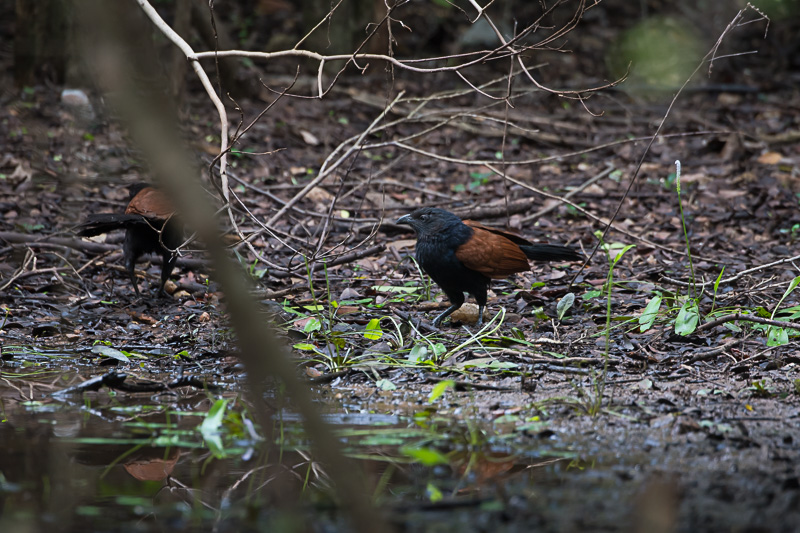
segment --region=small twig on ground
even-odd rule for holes
[[[770,346],[747,358],[730,364],[725,368],[725,374],[731,369],[729,368],[738,367],[752,363],[754,363],[764,358],[768,352],[769,352],[781,347],[779,346]]]
[[[332,260],[325,263],[319,262],[314,263],[311,267],[312,272],[316,271],[324,265],[331,267],[349,263],[365,257],[381,253],[385,250],[386,246],[383,242],[368,248],[359,250],[357,249],[339,256]]]
[[[113,370],[103,375],[89,379],[75,386],[60,390],[50,394],[58,397],[92,391],[98,391],[104,386],[116,390],[133,393],[147,392],[147,393],[164,391],[186,386],[213,391],[220,390],[217,386],[206,383],[199,379],[191,376],[183,376],[168,383],[152,381],[133,383],[127,382],[128,374],[117,372]]]
[[[543,364],[536,362],[534,368],[537,370],[545,370],[549,372],[569,374],[591,375],[597,372],[597,370],[593,368],[581,368],[565,366],[558,366],[555,364]]]
[[[2,231],[0,234],[0,241],[16,244],[24,244],[30,247],[50,247],[53,245],[70,248],[86,252],[99,254],[107,251],[111,249],[119,249],[119,245],[111,245],[73,238],[60,237],[49,235],[34,235],[27,233]]]
[[[353,368],[340,371],[326,373],[316,377],[311,377],[307,378],[307,381],[312,384],[324,384],[329,383],[340,377],[344,377],[349,375],[354,372]]]
[[[800,260],[800,255],[795,255],[795,256],[779,260],[744,270],[728,278],[725,278],[720,281],[720,284],[726,284],[734,282],[746,275],[763,270],[784,264],[794,262]]]
[[[515,357],[527,363],[548,363],[562,365],[580,365],[584,364],[588,365],[601,364],[605,364],[607,358],[603,357],[576,357],[556,358],[527,352],[525,356],[518,354]],[[617,364],[621,360],[608,358],[608,364]]]
[[[413,323],[415,327],[429,333],[441,333],[441,330],[438,329],[427,323],[420,320],[414,320]],[[412,322],[411,314],[397,309],[392,309],[393,313],[398,316],[405,321]]]
[[[702,351],[692,356],[685,364],[690,364],[711,359],[716,357],[732,347],[740,344],[745,340],[737,338],[729,341],[720,346],[707,350]]]
[[[666,284],[670,284],[675,285],[679,287],[690,288],[694,288],[699,291],[700,295],[704,295],[711,296],[706,289],[706,285],[708,285],[705,280],[697,283],[692,283],[674,279],[662,274],[659,278],[659,282],[666,282]]]
[[[783,328],[800,330],[800,323],[787,321],[782,321],[738,313],[734,313],[720,317],[710,322],[708,322],[697,327],[694,333],[698,333],[703,331],[708,330],[725,323],[730,322],[739,321],[739,320]]]
[[[364,249],[356,249],[341,255],[327,262],[317,261],[309,265],[309,269],[311,273],[315,272],[321,268],[326,267],[328,268],[353,262],[363,258],[378,254],[384,251],[387,246],[383,243]],[[275,272],[271,272],[272,276],[278,278],[288,277],[306,268],[305,263],[295,268],[287,268],[286,271]]]
[[[258,292],[254,293],[254,296],[262,300],[273,300],[287,295],[298,291],[298,288],[295,284],[291,286],[276,290],[267,290],[262,292]]]

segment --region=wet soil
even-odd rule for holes
[[[800,333],[763,320],[800,321],[800,293],[787,290],[797,278],[800,225],[800,78],[797,62],[782,45],[779,23],[775,42],[739,35],[742,50],[755,41],[759,58],[735,57],[682,94],[636,173],[650,138],[667,111],[671,93],[634,94],[613,89],[596,94],[586,106],[537,91],[516,96],[513,110],[471,94],[431,100],[422,119],[414,118],[414,98],[464,86],[449,76],[418,77],[399,72],[390,87],[384,75],[345,77],[323,101],[283,98],[240,141],[231,169],[234,189],[243,201],[236,212],[244,233],[255,232],[312,179],[332,150],[365,131],[400,89],[409,95],[390,112],[393,122],[341,168],[251,241],[261,260],[241,244],[234,248],[264,310],[265,324],[272,323],[293,348],[300,377],[307,379],[340,428],[380,434],[380,444],[353,438],[351,453],[361,459],[387,517],[407,531],[797,531],[800,524]],[[188,436],[218,397],[240,405],[243,379],[222,294],[198,244],[181,256],[166,298],[151,297],[161,271],[157,259],[139,265],[143,299],[136,298],[121,262],[120,234],[88,243],[71,232],[87,213],[124,210],[127,184],[154,179],[121,125],[93,94],[97,117],[88,120],[61,100],[61,87],[43,86],[4,94],[0,116],[0,396],[2,400],[0,496],[5,503],[0,525],[65,526],[66,530],[151,531],[170,523],[173,530],[260,530],[291,519],[320,531],[344,527],[325,497],[309,497],[300,511],[277,516],[265,510],[275,496],[236,492],[263,465],[280,466],[295,494],[304,494],[295,465],[311,466],[301,436],[283,442],[287,455],[274,462],[247,431],[230,442],[231,455],[216,459],[202,438]],[[392,222],[420,205],[436,205],[538,240],[573,244],[591,257],[587,265],[534,265],[531,272],[494,283],[489,306],[494,325],[482,332],[455,321],[431,331],[430,320],[448,304],[435,286],[426,286],[412,260],[414,236]],[[195,89],[182,108],[184,133],[209,191],[207,166],[215,155],[213,108]],[[170,391],[128,392],[110,386],[63,399],[53,394],[114,370],[144,383],[165,383],[188,376],[220,388],[215,394],[184,386]],[[552,84],[594,84],[586,78],[600,60],[585,50],[544,72]],[[125,406],[153,410],[175,440],[154,442],[154,428],[132,427]],[[609,258],[603,250],[591,254],[620,201],[622,208],[604,242],[632,246],[615,265],[609,293]],[[697,290],[701,328],[684,335],[675,333],[680,307]],[[409,463],[402,446],[426,442],[448,456],[446,464]],[[240,100],[246,122],[276,97],[266,89],[259,98]],[[651,328],[640,328],[644,308],[658,296],[664,299]],[[156,456],[169,476],[151,477],[136,470]],[[760,324],[740,318],[702,329],[715,318],[737,313],[763,319]],[[681,198],[686,233],[675,187],[675,159],[681,160]],[[557,304],[570,292],[576,302],[559,321]],[[504,149],[506,179],[493,172]],[[284,71],[269,78],[277,88],[288,84]],[[517,125],[504,142],[501,118]],[[572,206],[536,193],[569,196]],[[121,523],[102,522],[111,512],[126,517]],[[390,440],[383,428],[408,432]],[[314,76],[304,76],[297,87],[312,86]],[[167,491],[176,501],[158,500]]]

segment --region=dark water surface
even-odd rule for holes
[[[326,410],[349,454],[367,474],[369,495],[398,531],[649,531],[795,531],[800,522],[800,488],[795,427],[774,436],[777,444],[769,454],[742,436],[692,432],[665,416],[658,423],[632,424],[622,418],[575,416],[503,430],[496,424],[488,428],[473,421],[427,414],[422,401],[407,408],[417,413],[401,417],[358,403],[327,402]],[[2,419],[0,426],[0,532],[349,531],[348,523],[339,511],[323,465],[314,462],[297,416],[284,409],[275,409],[268,438],[249,421],[249,411],[235,390],[217,394],[188,389],[154,394],[100,391],[68,396],[51,394],[75,382],[76,365],[57,367],[51,363],[45,367],[5,364],[0,380]],[[223,398],[224,408],[216,424],[208,414]],[[147,379],[171,378],[148,372]],[[264,404],[277,405],[272,396]]]

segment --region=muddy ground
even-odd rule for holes
[[[437,504],[390,497],[391,516],[408,530],[603,531],[653,529],[659,531],[792,531],[800,528],[800,333],[769,321],[800,322],[800,293],[787,290],[800,273],[797,261],[780,262],[800,254],[800,64],[786,49],[777,23],[775,40],[761,41],[745,30],[730,36],[733,50],[759,49],[758,58],[744,56],[717,63],[711,78],[702,75],[678,98],[658,137],[636,169],[675,91],[634,93],[614,88],[597,93],[586,105],[539,91],[518,94],[512,110],[470,93],[431,100],[421,118],[412,117],[413,98],[464,87],[446,74],[421,77],[398,72],[391,87],[383,74],[344,77],[323,101],[284,97],[241,138],[232,162],[233,189],[244,203],[235,210],[243,233],[255,232],[310,181],[334,148],[365,131],[400,89],[407,92],[366,147],[251,241],[260,261],[244,245],[232,245],[266,314],[293,349],[300,375],[342,412],[400,415],[401,426],[423,413],[479,428],[490,452],[526,460],[473,462],[470,479]],[[143,298],[137,299],[122,267],[118,233],[94,243],[76,238],[71,229],[89,213],[124,210],[127,184],[155,180],[124,129],[95,93],[91,96],[97,115],[88,119],[61,100],[61,87],[43,86],[4,93],[0,118],[0,343],[5,407],[46,396],[112,368],[160,378],[192,374],[234,393],[240,391],[242,368],[235,359],[235,339],[225,313],[225,300],[200,249],[182,254],[165,299],[151,297],[161,271],[157,260],[140,264]],[[534,265],[532,271],[493,284],[486,331],[452,321],[436,332],[430,320],[448,304],[435,286],[426,286],[412,260],[414,235],[392,221],[422,205],[436,205],[538,240],[571,244],[592,258],[585,264]],[[184,134],[206,185],[216,144],[213,108],[192,84],[182,112]],[[584,74],[598,58],[585,53],[563,56],[542,74],[555,86],[593,86],[602,81]],[[693,290],[698,295],[700,328],[678,335],[679,311]],[[604,240],[615,254],[630,244],[609,275],[610,260],[603,249],[593,253],[598,237],[621,201],[621,209]],[[260,98],[240,101],[246,123],[276,96],[265,89]],[[124,362],[97,348],[98,340],[118,350],[143,354],[142,360]],[[648,302],[664,298],[651,327],[642,329],[640,319]],[[52,370],[55,364],[69,379],[25,377],[25,369]],[[674,160],[680,160],[684,234],[676,182]],[[557,305],[570,292],[576,301],[559,321]],[[762,320],[756,323],[741,317],[705,327],[716,318],[737,313]],[[269,79],[280,90],[291,79],[280,69]],[[453,380],[440,398],[429,399],[442,380]],[[569,460],[538,463],[529,459],[563,454]],[[302,75],[296,92],[313,87],[314,77]],[[461,473],[456,455],[451,456],[453,478]],[[536,193],[570,197],[571,205]],[[498,73],[482,70],[475,76],[485,80]],[[47,353],[71,356],[53,362]],[[504,132],[501,119],[516,125]],[[501,503],[487,512],[486,500]]]

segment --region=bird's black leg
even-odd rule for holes
[[[473,295],[478,305],[478,316],[476,324],[476,328],[481,328],[483,321],[483,316],[487,301],[487,288],[489,281],[487,278],[487,286],[482,287],[477,289],[472,295]]]
[[[436,317],[433,321],[433,326],[438,328],[443,320],[451,314],[462,306],[464,302],[464,294],[460,292],[459,293],[449,294],[446,293],[452,304],[442,313]]]
[[[476,324],[476,328],[480,328],[482,326],[483,320],[483,316],[485,308],[485,305],[480,305],[479,303],[478,310],[478,316]]]
[[[128,271],[131,282],[137,296],[137,297],[141,297],[141,295],[138,288],[138,284],[135,273],[135,259],[132,254],[127,254],[126,252],[125,257],[126,267]]]
[[[141,297],[135,273],[135,264],[137,260],[142,254],[141,244],[142,240],[140,232],[134,227],[127,227],[123,246],[123,253],[126,266],[132,284],[137,297]]]
[[[163,296],[167,295],[164,289],[166,282],[169,278],[177,260],[177,255],[173,254],[170,252],[166,252],[162,254],[162,263],[161,280],[158,295]]]
[[[442,321],[455,311],[460,308],[462,304],[452,305],[434,319],[432,323],[434,327],[439,327]]]

